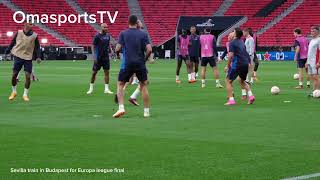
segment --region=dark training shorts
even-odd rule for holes
[[[207,67],[208,62],[211,67],[215,67],[216,65],[216,61],[214,57],[203,57],[201,61],[201,66]]]
[[[128,68],[126,67],[125,69],[121,69],[119,73],[118,80],[118,81],[123,82],[129,82],[130,79],[135,72],[136,76],[140,82],[144,82],[144,81],[148,80],[147,72],[148,74],[148,72],[146,68],[145,67],[143,68]]]
[[[96,63],[93,64],[93,66],[92,70],[94,71],[98,71],[102,68],[105,70],[109,70],[110,68],[110,63],[109,59],[105,59],[107,60],[100,60]]]
[[[300,68],[305,68],[305,65],[307,61],[307,59],[299,59],[297,62],[297,67]]]
[[[242,80],[246,80],[248,72],[248,66],[239,66],[235,68],[230,68],[228,72],[227,78],[233,81],[234,80],[239,76]]]
[[[199,57],[197,56],[190,56],[190,61],[194,63],[199,63]]]
[[[14,56],[14,63],[13,70],[17,72],[21,72],[19,71],[23,68],[21,67],[24,67],[24,71],[30,73],[32,73],[32,69],[33,63],[32,65],[32,60],[25,60],[18,57]]]

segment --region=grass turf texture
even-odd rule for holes
[[[103,94],[104,88],[101,71],[98,76],[93,95],[86,95],[91,71],[91,62],[86,61],[48,61],[34,67],[41,81],[32,83],[30,94],[30,102],[26,103],[21,99],[23,91],[23,75],[18,88],[18,97],[12,103],[7,100],[10,90],[11,62],[0,63],[0,112],[0,179],[141,179],[241,179],[245,180],[256,179],[276,179],[320,172],[320,142],[319,100],[307,97],[307,91],[294,89],[298,82],[292,79],[296,70],[293,62],[276,62],[262,63],[259,72],[259,81],[252,87],[256,97],[256,103],[250,106],[240,100],[241,94],[238,83],[234,83],[237,105],[232,107],[225,107],[226,95],[225,89],[215,89],[211,71],[207,71],[207,88],[201,89],[199,80],[197,84],[187,84],[184,65],[181,71],[181,85],[175,85],[175,61],[158,62],[154,64],[148,65],[150,74],[151,118],[143,119],[143,106],[135,107],[126,102],[126,115],[120,119],[113,119],[112,115],[118,108],[113,102],[114,96]],[[125,173],[10,173],[10,168],[21,168],[29,168],[125,168]],[[116,92],[116,79],[120,64],[113,62],[111,72],[111,90]],[[272,96],[269,89],[274,85],[280,86],[281,92],[279,96]],[[135,85],[127,89],[126,100],[133,91]],[[225,64],[219,65],[221,80],[225,75],[222,70]]]

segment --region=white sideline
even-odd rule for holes
[[[315,173],[313,174],[305,175],[301,176],[293,177],[282,179],[280,180],[303,180],[312,178],[316,177],[320,177],[320,173]]]

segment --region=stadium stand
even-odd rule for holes
[[[320,0],[305,0],[302,5],[283,19],[278,23],[270,29],[261,35],[259,39],[260,43],[266,46],[292,46],[293,42],[293,29],[297,27],[297,23],[302,30],[304,35],[309,34],[311,26],[315,24],[319,25],[320,19],[320,15],[319,11],[320,5]],[[308,13],[308,16],[304,15]]]
[[[117,11],[119,12],[116,19],[115,23],[111,24],[112,23],[108,23],[109,29],[110,32],[113,37],[117,39],[119,35],[120,32],[124,29],[128,27],[128,25],[127,20],[130,13],[127,5],[127,1],[125,0],[92,0],[88,1],[84,0],[77,0],[77,3],[87,12],[91,14],[94,13],[95,15],[97,11],[106,10],[113,12]]]
[[[12,2],[16,4],[19,7],[28,13],[37,14],[67,14],[65,15],[73,14],[77,14],[69,5],[66,1],[62,0],[48,1],[43,1],[39,0],[31,1],[12,0]],[[57,24],[48,23],[47,26],[63,35],[74,42],[75,42],[80,45],[86,46],[91,44],[92,40],[92,38],[96,32],[90,25],[83,22],[79,24],[76,23],[74,24],[65,23],[60,26]]]
[[[7,20],[12,19],[13,12],[5,6],[2,4],[0,4],[0,10],[1,14],[0,19],[0,36],[1,42],[0,40],[0,45],[6,46],[6,45],[10,44],[11,41],[13,37],[9,37],[7,36],[7,32],[13,32],[14,35],[17,31],[17,30],[22,29],[22,25],[17,25],[15,22]],[[41,43],[41,39],[47,39],[47,45],[53,44],[54,45],[63,46],[64,44],[63,42],[59,40],[47,33],[41,29],[35,26],[34,29],[34,31],[38,34],[39,40]]]
[[[174,1],[170,0],[156,1],[152,1],[152,3],[148,0],[139,0],[139,2],[145,22],[148,28],[148,30],[154,44],[155,45],[159,45],[164,42],[170,39],[174,36],[176,28],[177,23],[179,16],[185,15],[202,16],[211,16],[215,12],[222,2],[222,0],[218,0],[188,1]]]

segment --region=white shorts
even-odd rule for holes
[[[319,69],[316,68],[316,65],[312,65],[308,64],[307,69],[308,67],[308,74],[311,75],[318,75],[319,73],[318,74],[319,70]]]

